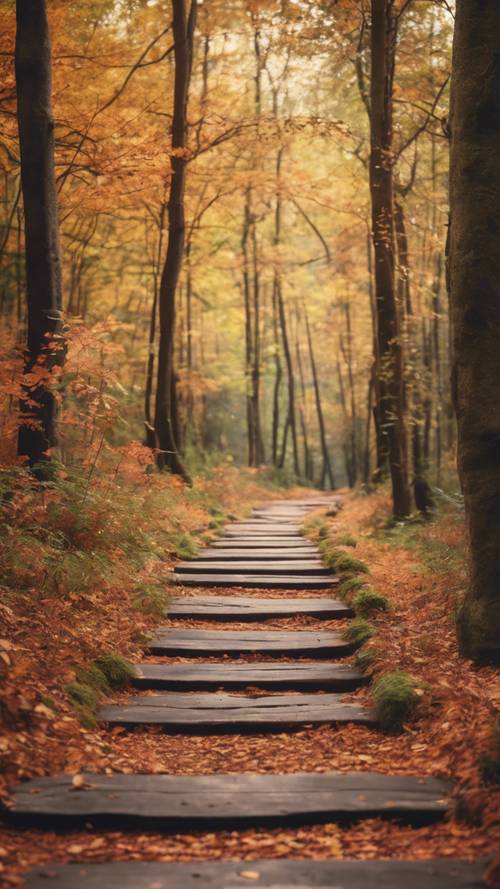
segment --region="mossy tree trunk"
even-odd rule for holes
[[[449,283],[454,352],[452,375],[453,394],[458,425],[458,466],[465,499],[466,520],[470,549],[470,574],[468,587],[458,623],[461,652],[481,663],[500,663],[500,234],[500,3],[496,0],[461,0],[457,3],[452,73],[451,162],[450,185],[451,219],[449,250]]]

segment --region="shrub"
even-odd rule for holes
[[[95,659],[94,663],[104,675],[110,687],[114,689],[118,689],[126,685],[136,675],[133,665],[125,658],[121,654],[114,653],[112,654],[102,655]]]
[[[377,592],[368,585],[358,590],[352,601],[352,606],[358,615],[365,616],[375,611],[387,611],[390,607],[389,600],[384,595]]]
[[[343,638],[347,641],[360,646],[375,634],[375,628],[367,621],[361,618],[357,618],[350,622],[343,632]]]
[[[405,672],[388,672],[380,676],[374,684],[373,691],[376,714],[382,729],[391,733],[398,733],[402,731],[404,724],[414,715],[422,694],[422,690],[415,679]]]

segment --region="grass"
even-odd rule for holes
[[[383,730],[389,733],[396,734],[402,731],[405,723],[409,721],[415,714],[423,693],[422,688],[413,677],[401,671],[383,673],[375,682],[373,688],[373,694],[375,705],[376,715]]]
[[[135,671],[132,665],[121,654],[107,654],[99,657],[89,664],[76,670],[76,680],[69,683],[64,688],[83,727],[95,728],[97,724],[96,715],[98,705],[102,697],[107,694],[113,689],[119,689],[125,686],[135,675]]]
[[[360,646],[372,638],[376,631],[374,627],[367,621],[362,618],[356,618],[351,621],[342,633],[344,639],[347,641]]]
[[[113,689],[119,689],[127,685],[130,680],[135,677],[135,671],[133,665],[124,657],[118,653],[107,654],[102,655],[95,659],[94,664],[104,675],[109,686]]]
[[[339,586],[337,590],[338,595],[343,599],[347,599],[351,593],[363,588],[365,585],[365,579],[355,576],[352,577],[347,577]]]
[[[372,647],[366,646],[356,653],[354,661],[356,667],[363,672],[367,672],[372,665],[377,655],[376,649]]]
[[[338,546],[345,546],[355,548],[357,547],[357,540],[353,535],[349,534],[343,534],[335,536],[335,544]]]
[[[338,572],[356,574],[360,573],[369,574],[369,568],[365,562],[346,553],[341,553],[336,557],[334,566]]]
[[[364,617],[376,611],[386,611],[390,609],[390,603],[386,596],[377,592],[369,586],[365,586],[357,591],[352,601],[352,606],[357,615]]]
[[[133,607],[144,614],[150,616],[159,618],[164,617],[168,609],[169,595],[166,580],[161,583],[156,583],[142,584],[133,601]]]

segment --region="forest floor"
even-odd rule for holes
[[[451,505],[434,521],[389,527],[389,498],[383,493],[363,497],[344,493],[344,507],[335,520],[335,532],[353,534],[357,541],[356,554],[370,565],[372,587],[388,596],[393,608],[373,621],[378,632],[369,644],[375,649],[374,675],[387,670],[404,670],[429,685],[418,714],[400,735],[389,735],[361,726],[307,728],[296,732],[200,737],[164,734],[156,730],[81,726],[64,688],[75,678],[75,668],[103,651],[119,650],[133,661],[140,660],[143,636],[161,621],[160,615],[139,613],[133,595],[119,586],[83,595],[31,597],[27,592],[10,596],[2,652],[4,656],[3,707],[6,728],[0,740],[0,752],[4,754],[5,792],[18,781],[37,775],[84,771],[191,775],[349,770],[452,777],[456,784],[454,816],[440,824],[415,829],[375,819],[344,827],[333,825],[177,834],[107,832],[94,829],[58,833],[0,827],[0,872],[7,886],[20,884],[22,872],[39,862],[56,861],[152,860],[166,862],[216,859],[301,858],[350,858],[354,859],[455,857],[465,859],[487,858],[500,843],[500,799],[493,786],[484,782],[498,766],[499,742],[494,720],[500,701],[498,675],[491,669],[477,669],[457,656],[454,616],[465,581],[463,522],[459,509]],[[261,629],[339,628],[339,623],[300,617],[264,622]],[[240,505],[276,496],[276,491],[267,493],[253,480],[240,494]],[[369,686],[346,697],[369,702]],[[187,621],[182,626],[214,628],[200,621]],[[224,629],[248,629],[248,625],[228,623]],[[244,592],[258,597],[259,589]]]

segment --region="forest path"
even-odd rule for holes
[[[183,595],[174,597],[166,625],[148,645],[149,658],[138,666],[136,684],[144,693],[101,708],[100,719],[109,725],[159,727],[167,733],[229,735],[237,747],[243,733],[284,732],[318,724],[364,724],[376,730],[375,714],[351,695],[365,685],[365,678],[349,663],[336,663],[354,652],[335,627],[351,616],[350,609],[330,595],[338,580],[323,568],[314,548],[300,537],[298,523],[311,508],[329,503],[323,498],[312,501],[277,503],[254,510],[252,519],[232,525],[209,552],[222,555],[213,562],[202,552],[197,560],[178,566],[175,577]],[[335,772],[319,770],[315,772],[260,774],[173,775],[157,774],[83,774],[83,783],[76,787],[70,776],[45,777],[24,783],[15,792],[9,818],[15,824],[53,829],[83,827],[108,830],[209,831],[292,825],[344,823],[377,817],[411,825],[435,824],[447,816],[450,783],[426,776],[379,774],[367,771]],[[48,884],[65,889],[82,889],[95,886],[170,889],[203,883],[223,887],[247,885],[250,880],[257,886],[335,886],[356,889],[381,878],[389,889],[424,882],[432,889],[473,888],[481,884],[478,868],[458,861],[259,861],[250,864],[224,861],[193,864],[170,864],[145,861],[39,866],[26,877],[31,889]],[[298,629],[275,628],[291,617],[310,622]],[[307,550],[307,562],[290,560],[285,553]],[[244,573],[221,573],[220,564],[236,564]],[[329,593],[323,598],[313,595],[320,582]],[[312,565],[323,573],[308,573]]]

